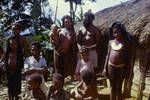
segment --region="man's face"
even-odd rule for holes
[[[15,35],[19,35],[20,31],[20,28],[14,25],[13,27],[12,25],[12,33]]]
[[[89,27],[87,26],[91,25],[91,20],[88,16],[84,16],[83,20],[83,24],[85,27]]]
[[[31,54],[35,57],[39,57],[40,55],[40,49],[39,49],[34,45],[32,45],[31,48]]]

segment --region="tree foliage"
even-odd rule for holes
[[[83,5],[86,0],[65,0],[65,2],[69,2],[70,6],[70,15],[73,19],[75,23],[77,21],[83,18],[78,18],[83,16],[81,15],[80,14],[82,14],[82,12],[79,14],[79,17],[76,16],[76,10],[78,5]],[[90,0],[88,1],[94,2],[97,0]],[[81,11],[82,11],[82,7],[81,6]],[[75,3],[75,7],[74,5]]]

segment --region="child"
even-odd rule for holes
[[[72,97],[76,99],[77,100],[97,100],[98,95],[96,83],[94,72],[93,74],[89,69],[85,68],[81,71],[81,73],[82,81],[79,83],[77,85],[74,89],[72,89],[70,93]]]
[[[69,95],[63,88],[63,81],[64,79],[62,75],[58,73],[54,73],[53,75],[52,84],[49,89],[47,97],[47,100],[70,100],[70,96]]]
[[[44,91],[44,88],[42,86],[42,77],[38,74],[32,74],[32,76],[31,74],[27,80],[28,85],[28,89],[32,92],[33,98],[39,100],[46,100],[46,95],[47,93],[45,89]]]
[[[104,68],[105,68],[103,72],[104,73],[106,72],[108,75],[108,79],[109,77],[111,87],[110,100],[122,100],[122,85],[125,75],[126,74],[128,70],[129,60],[129,52],[131,48],[129,44],[129,39],[127,35],[127,33],[123,25],[119,22],[115,22],[110,29],[110,33],[113,34],[113,39],[109,41],[108,49],[108,53],[106,59]]]
[[[80,75],[80,71],[84,69],[84,68],[88,68],[93,74],[94,72],[94,68],[93,64],[89,59],[89,52],[87,48],[83,47],[82,48],[80,54],[81,58],[82,59],[78,61],[76,69],[75,74],[76,79],[80,81],[81,80]]]
[[[21,93],[21,68],[22,70],[21,66],[19,66],[20,63],[22,63],[18,61],[19,58],[17,57],[19,57],[17,53],[18,51],[18,46],[17,42],[15,38],[12,37],[8,39],[7,43],[6,56],[5,60],[6,66],[7,75],[8,85],[8,90],[9,100],[16,100],[20,97],[17,96]]]

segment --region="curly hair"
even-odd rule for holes
[[[72,25],[72,27],[71,25],[73,32],[74,30],[74,22],[71,16],[67,15],[63,16],[64,17],[60,20],[62,20],[62,28],[66,27],[65,26],[64,23],[65,25],[65,19],[69,19],[71,21]]]

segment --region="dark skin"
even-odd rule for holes
[[[109,66],[111,66],[107,63],[110,62],[115,65],[124,64],[125,62],[125,65],[121,67],[124,67],[128,65],[128,61],[127,56],[129,54],[127,54],[129,46],[127,43],[126,44],[122,35],[119,30],[120,29],[114,28],[113,27],[113,31],[114,39],[109,42],[108,51],[108,53],[106,59],[105,66],[104,66],[105,68],[103,72],[103,74],[106,73],[106,69],[108,65],[108,70],[110,69]],[[117,90],[115,87],[111,87],[110,99],[113,100],[122,100],[122,97],[120,92],[118,91]],[[112,66],[115,68],[115,67],[117,68],[116,66]],[[115,80],[111,80],[109,81],[113,81]],[[115,45],[114,47],[112,46]]]
[[[109,58],[110,62],[117,65],[118,64],[122,64],[126,61],[125,58],[125,53],[126,55],[125,51],[126,53],[124,46],[123,48],[119,50],[115,50],[111,49],[110,52]],[[111,41],[110,42],[110,43],[114,42],[116,45],[117,46],[120,44],[124,45],[123,40],[121,35],[115,27],[113,30],[113,31],[115,39]]]
[[[49,89],[48,93],[47,100],[49,100],[51,96],[55,95],[55,93],[61,92],[61,91],[63,88],[63,81],[57,79],[53,79],[51,87]]]
[[[23,48],[25,47],[26,44],[27,46],[27,42],[25,38],[20,35],[21,30],[21,26],[15,25],[13,25],[12,28],[12,32],[16,38],[17,39],[19,39],[20,46]]]
[[[33,57],[38,61],[39,61],[40,57],[40,49],[38,48],[34,45],[31,46],[31,51],[30,51]],[[41,66],[41,69],[33,69],[26,72],[26,74],[30,74],[35,73],[44,74],[42,73],[48,71],[46,70],[48,69],[43,66]]]
[[[83,19],[83,24],[87,31],[85,31],[81,30],[83,29],[79,30],[79,35],[77,36],[77,40],[80,45],[82,44],[83,45],[90,46],[94,44],[98,44],[99,42],[100,36],[100,32],[98,28],[93,25],[93,18],[92,20],[89,16],[85,16],[84,21]],[[82,40],[81,38],[82,36]]]
[[[96,85],[95,84],[93,79],[93,82],[89,83],[88,84],[90,85],[85,85],[87,84],[83,81],[80,82],[71,92],[71,94],[73,97],[74,98],[77,100],[83,100],[84,97],[84,100],[95,100],[96,99],[98,94],[97,91]]]
[[[8,69],[11,69],[9,70],[11,74],[12,73],[13,74],[15,72],[16,68],[17,64],[16,66],[17,62],[17,52],[16,54],[17,50],[17,44],[15,40],[16,39],[12,39],[8,42],[10,42],[10,46],[12,50],[12,51],[9,55],[8,61],[8,65],[9,65],[12,67]]]

